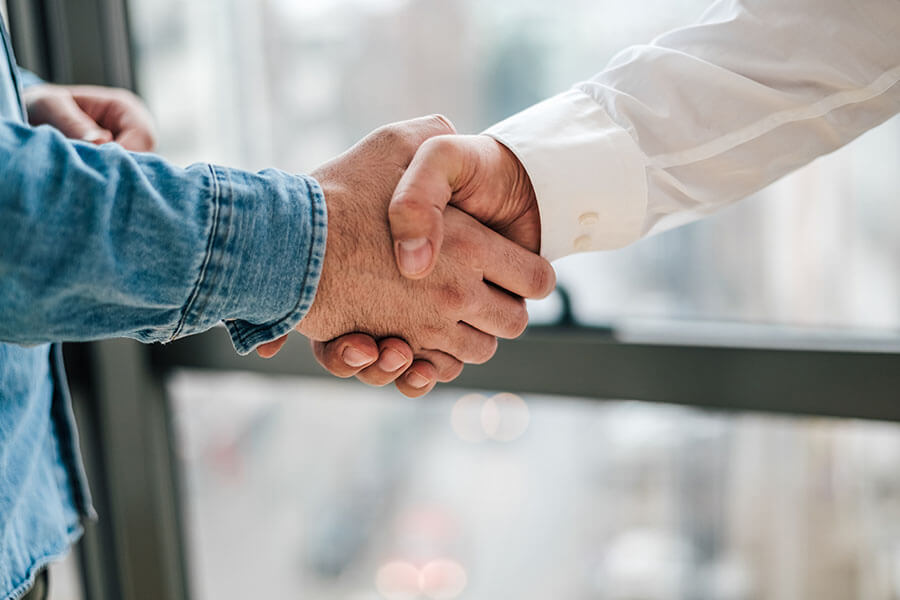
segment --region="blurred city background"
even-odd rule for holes
[[[790,600],[898,599],[900,592],[900,427],[877,423],[722,414],[640,403],[510,395],[446,388],[419,402],[353,382],[233,375],[218,377],[185,372],[171,382],[183,463],[193,591],[199,600],[294,596],[328,599],[500,598]],[[158,119],[161,153],[179,164],[204,161],[255,169],[270,166],[306,173],[383,123],[440,111],[463,132],[475,132],[602,69],[615,52],[696,20],[709,3],[704,0],[489,0],[132,0],[130,4],[139,90]],[[900,122],[894,119],[851,145],[710,219],[652,238],[620,251],[571,257],[555,263],[578,322],[646,336],[736,331],[764,323],[766,331],[828,331],[830,336],[893,338],[900,324],[900,208]],[[558,316],[559,298],[531,305],[533,322],[551,322]]]

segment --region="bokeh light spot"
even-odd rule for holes
[[[420,572],[414,565],[401,561],[393,561],[384,565],[377,571],[375,584],[378,592],[385,600],[414,600],[419,596],[420,586]]]
[[[433,600],[450,600],[459,596],[464,590],[467,584],[467,575],[462,566],[451,560],[441,559],[429,562],[422,568],[420,578],[421,591],[429,598]]]
[[[518,438],[524,434],[528,427],[530,420],[530,412],[524,400],[516,394],[508,393],[500,393],[487,400],[482,410],[481,420],[485,434],[496,441],[509,442]]]
[[[487,438],[482,423],[482,411],[487,397],[480,394],[474,393],[462,396],[454,405],[451,416],[451,425],[457,436],[464,441],[477,444]]]
[[[470,443],[477,443],[489,439],[502,442],[510,442],[524,434],[530,422],[530,412],[524,400],[516,394],[508,393],[500,393],[488,398],[480,394],[466,394],[458,400],[452,409],[451,424],[454,431],[459,438]]]

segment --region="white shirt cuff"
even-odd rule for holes
[[[541,218],[541,255],[551,261],[577,252],[620,248],[642,237],[647,203],[646,159],[630,135],[613,121],[595,100],[581,90],[572,89],[533,106],[491,127],[484,132],[509,148],[525,167],[534,188]]]

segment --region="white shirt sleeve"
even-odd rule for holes
[[[542,255],[552,260],[575,252],[618,248],[648,235],[695,220],[756,191],[802,165],[836,149],[900,111],[900,0],[719,0],[703,16],[697,25],[667,33],[648,45],[629,48],[616,56],[602,73],[564,93],[529,108],[486,130],[519,158],[532,180],[541,213]]]

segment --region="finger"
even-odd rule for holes
[[[434,350],[422,350],[416,356],[416,360],[395,383],[398,389],[405,395],[413,398],[423,396],[433,389],[437,382],[448,382],[454,380],[463,370],[463,363],[446,353]]]
[[[69,138],[96,144],[102,144],[112,141],[113,137],[112,133],[98,124],[93,118],[79,108],[76,102],[68,96],[60,96],[54,103],[52,107],[52,124],[62,133]]]
[[[364,147],[366,152],[380,156],[392,162],[403,171],[407,168],[421,145],[430,138],[437,136],[455,134],[455,128],[447,118],[441,115],[431,115],[405,121],[392,123],[378,128],[365,137],[351,152],[360,147]]]
[[[464,317],[464,321],[473,327],[490,335],[508,339],[519,337],[524,331],[528,323],[528,315],[524,299],[514,296],[489,284],[484,284],[478,294],[471,314]]]
[[[266,359],[273,357],[278,353],[287,341],[288,337],[289,336],[285,335],[282,337],[267,343],[260,345],[256,350],[259,356]]]
[[[122,131],[115,137],[114,141],[121,145],[124,149],[134,152],[149,152],[153,150],[155,146],[155,139],[151,131],[143,127],[133,127]]]
[[[417,279],[427,276],[433,268],[443,241],[443,211],[450,201],[461,172],[470,169],[476,158],[471,146],[461,143],[462,136],[440,136],[424,141],[395,189],[389,208],[389,217],[396,260],[401,273],[408,278]]]
[[[362,369],[372,364],[379,356],[377,344],[373,338],[367,335],[359,333],[350,333],[329,342],[312,342],[312,348],[317,361],[327,370],[334,375],[345,378],[355,375]]]
[[[488,361],[496,351],[498,339],[462,322],[455,325],[436,348],[452,356],[463,363],[476,364],[481,364]]]
[[[423,396],[432,390],[437,382],[437,374],[436,369],[430,362],[423,360],[416,360],[395,383],[398,390],[406,396],[412,398],[417,398]]]
[[[138,96],[124,89],[114,89],[95,86],[71,86],[72,96],[79,107],[99,124],[111,132],[115,141],[128,150],[136,152],[148,152],[153,150],[156,144],[153,119],[144,103]]]
[[[497,286],[524,298],[538,299],[548,296],[556,286],[556,277],[554,269],[546,259],[528,250],[478,222],[474,219],[451,206],[445,215],[449,226],[458,220],[465,221],[465,226],[476,229],[477,234],[469,234],[470,238],[477,235],[478,242],[473,246],[479,254],[476,260],[483,270],[483,277]]]
[[[421,145],[429,139],[438,136],[455,134],[456,130],[452,123],[442,115],[437,114],[392,124],[387,127],[395,132],[398,139],[403,141],[393,145],[394,156],[402,159],[403,166],[408,166],[419,149]]]
[[[435,367],[437,381],[442,382],[448,382],[454,380],[463,370],[464,364],[450,355],[440,351],[434,350],[420,350],[416,355],[417,360],[425,360]]]
[[[392,382],[404,374],[406,369],[413,361],[413,351],[406,342],[398,338],[386,338],[378,342],[379,358],[375,363],[359,372],[357,378],[367,384],[378,386],[382,386]]]

